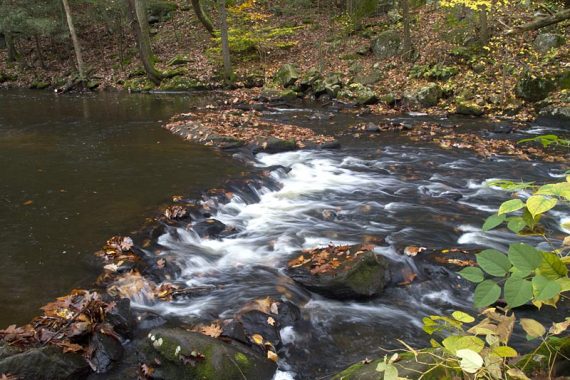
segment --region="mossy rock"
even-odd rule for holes
[[[184,65],[190,62],[187,56],[183,55],[177,55],[169,61],[168,61],[167,65],[170,66],[175,66]]]
[[[338,94],[339,98],[345,98],[353,101],[358,105],[367,105],[374,104],[378,102],[378,98],[376,94],[373,90],[366,86],[360,83],[351,83],[348,87],[341,90]]]
[[[206,89],[206,86],[195,78],[190,78],[182,76],[178,76],[163,80],[160,86],[160,90],[169,91],[186,91],[201,90]]]
[[[543,34],[538,34],[533,43],[535,49],[540,53],[544,54],[548,52],[552,49],[554,49],[562,46],[567,42],[564,36],[558,34],[548,33],[541,33]]]
[[[525,75],[518,81],[515,90],[517,96],[522,99],[533,102],[539,101],[547,97],[556,87],[555,81],[550,78],[542,77],[533,77],[529,75]]]
[[[557,82],[559,88],[563,90],[569,90],[570,88],[570,70],[566,70],[558,76],[558,78]]]
[[[136,78],[125,81],[124,86],[126,89],[135,92],[146,92],[151,91],[155,89],[155,85],[147,79],[149,78],[143,77],[145,78]]]
[[[34,81],[30,86],[29,88],[32,89],[42,90],[47,88],[50,87],[50,83],[42,81]]]
[[[317,82],[322,81],[323,78],[321,73],[316,69],[311,69],[303,74],[297,84],[296,89],[297,91],[304,92],[310,91],[314,87]]]
[[[482,107],[471,101],[459,99],[456,102],[456,113],[461,115],[472,116],[481,116],[485,113]]]
[[[438,104],[439,100],[443,95],[443,91],[439,85],[435,83],[429,83],[427,86],[423,87],[416,93],[415,98],[422,106],[427,107],[432,107]]]
[[[161,364],[155,369],[154,376],[166,379],[228,380],[241,379],[247,379],[268,380],[272,379],[277,367],[275,363],[255,353],[247,347],[237,343],[231,344],[197,333],[178,328],[159,328],[151,331],[148,336],[148,348],[147,353],[158,358]]]
[[[146,70],[145,72],[144,68],[137,68],[128,74],[127,78],[130,79],[140,77],[142,77],[146,75]]]
[[[355,76],[353,82],[360,83],[364,85],[372,85],[377,83],[381,80],[383,79],[383,74],[378,70],[374,70],[367,74],[360,73]]]
[[[290,64],[284,64],[278,71],[275,76],[275,80],[284,87],[289,87],[293,85],[299,78],[299,74],[298,70],[294,65]]]
[[[417,359],[409,353],[401,354],[401,360],[393,364],[398,370],[399,377],[414,379],[419,377],[421,373],[424,373],[422,379],[429,380],[452,380],[461,374],[458,371],[436,365],[434,356],[428,352],[438,350],[429,350],[419,354]],[[380,380],[384,379],[383,373],[376,371],[377,366],[385,359],[378,359],[366,364],[361,362],[349,367],[332,377],[332,380]]]

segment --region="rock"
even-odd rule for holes
[[[377,58],[382,59],[390,58],[399,54],[401,50],[401,32],[394,30],[387,30],[376,37],[372,42],[371,48],[373,53]]]
[[[408,378],[413,379],[418,378],[419,374],[423,373],[422,379],[429,380],[451,379],[460,375],[459,371],[451,368],[441,367],[433,368],[431,364],[435,362],[435,355],[443,354],[437,350],[428,350],[433,352],[431,353],[423,352],[419,353],[417,359],[410,353],[404,353],[400,354],[401,360],[393,364],[398,370],[398,376],[402,378]],[[362,362],[357,363],[347,368],[341,372],[333,376],[331,380],[380,380],[384,379],[384,374],[376,371],[377,365],[385,360],[383,359],[377,359],[366,364]]]
[[[89,346],[89,350],[91,353],[89,360],[93,370],[97,373],[105,373],[117,362],[122,358],[124,350],[120,342],[115,338],[111,336],[103,334],[99,332],[95,332],[91,337]]]
[[[383,76],[381,72],[377,70],[374,70],[368,74],[360,74],[355,76],[354,81],[354,82],[363,84],[364,85],[371,85],[376,83],[380,81],[383,77]]]
[[[522,99],[533,102],[539,101],[547,97],[550,92],[554,90],[556,86],[554,81],[549,78],[541,78],[543,77],[534,78],[529,75],[525,75],[517,82],[515,90],[517,96]]]
[[[98,88],[101,84],[102,83],[98,80],[93,79],[93,80],[88,81],[86,87],[90,90],[94,90]]]
[[[482,107],[471,101],[464,100],[458,99],[456,102],[456,113],[461,115],[474,116],[481,116],[485,113]]]
[[[298,148],[295,139],[285,140],[270,136],[266,138],[261,138],[256,141],[253,147],[254,154],[262,151],[268,153],[277,153],[296,150]]]
[[[153,0],[148,2],[148,7],[147,5],[149,17],[149,23],[165,21],[171,18],[171,14],[178,9],[178,5],[176,3],[167,1],[159,0]],[[154,20],[158,19],[158,21]]]
[[[292,89],[288,88],[280,92],[278,96],[280,100],[287,101],[291,101],[296,99],[300,96],[297,92]]]
[[[441,88],[438,84],[434,83],[429,83],[428,85],[422,88],[416,93],[415,98],[422,106],[428,107],[432,107],[436,105],[441,97],[443,96],[443,92]]]
[[[366,126],[366,132],[374,133],[379,132],[380,132],[380,126],[371,122],[369,122]]]
[[[570,88],[570,70],[566,70],[560,74],[557,79],[557,85],[560,89],[565,90],[569,90]]]
[[[294,65],[290,64],[285,64],[279,69],[275,76],[276,81],[284,87],[288,87],[293,85],[299,78],[299,74],[297,69]]]
[[[289,263],[288,273],[290,277],[310,290],[335,299],[362,299],[374,297],[380,294],[389,280],[388,261],[382,256],[378,255],[362,246],[357,245],[349,247],[343,251],[338,250],[344,247],[317,249],[303,253],[303,255]],[[306,260],[306,254],[318,259],[326,257],[327,264],[315,265],[315,261]],[[299,263],[295,262],[301,258],[304,260]]]
[[[220,380],[251,379],[268,380],[272,379],[277,367],[275,363],[257,354],[245,346],[236,342],[231,344],[194,332],[190,332],[180,328],[172,329],[161,328],[149,332],[148,346],[151,351],[150,357],[157,357],[161,365],[157,366],[152,362],[154,369],[153,378],[164,379],[213,379]]]
[[[200,237],[205,238],[215,238],[219,236],[225,229],[226,225],[218,220],[210,218],[203,221],[197,223],[193,225],[193,229]]]
[[[166,64],[169,66],[175,66],[184,65],[190,62],[187,56],[183,55],[178,55],[173,58]]]
[[[570,106],[560,106],[550,105],[539,111],[540,116],[565,120],[570,120]]]
[[[538,34],[533,43],[535,49],[539,52],[543,54],[554,48],[557,48],[564,45],[566,41],[564,36],[558,34],[546,33]]]
[[[32,83],[29,88],[31,89],[35,89],[42,90],[47,88],[51,85],[49,83],[41,81],[36,81]]]
[[[316,81],[314,85],[314,93],[317,98],[321,96],[326,94],[332,98],[336,98],[339,92],[342,87],[342,82],[341,75],[337,73],[332,73],[328,75],[321,81]]]
[[[356,104],[361,105],[367,105],[374,104],[378,102],[378,98],[374,92],[369,88],[359,83],[352,83],[346,88],[340,91],[337,95],[341,98],[346,98],[355,101]]]
[[[91,372],[89,365],[81,355],[73,353],[63,353],[60,348],[53,346],[46,346],[46,347],[30,349],[17,354],[6,357],[0,360],[0,374],[11,374],[16,376],[22,380],[72,380],[84,378]]]
[[[368,54],[371,50],[370,46],[362,45],[364,46],[360,46],[356,51],[356,54],[364,56]]]
[[[124,337],[131,338],[134,330],[136,326],[135,318],[132,312],[130,305],[130,301],[127,297],[114,301],[114,307],[109,310],[106,314],[106,320],[113,328],[117,333]]]
[[[315,69],[311,69],[302,76],[298,83],[297,90],[302,92],[306,92],[312,89],[318,81],[320,81],[323,79],[321,73]]]

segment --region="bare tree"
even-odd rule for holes
[[[413,54],[413,48],[411,38],[411,26],[409,6],[409,0],[400,0],[400,4],[402,9],[403,23],[403,39],[402,43],[403,51],[403,55],[408,58],[411,58]]]
[[[147,76],[154,84],[158,85],[161,83],[163,76],[154,66],[152,59],[152,50],[150,40],[149,30],[145,4],[144,0],[128,0],[128,4],[131,20],[131,24],[135,35],[141,61],[142,61]]]
[[[76,57],[77,65],[79,76],[80,81],[85,81],[85,75],[84,64],[80,45],[75,29],[71,12],[69,5],[68,0],[62,0],[63,5],[66,15],[67,22],[71,37]]]
[[[227,83],[231,82],[232,78],[232,70],[230,53],[229,40],[229,35],[227,19],[226,0],[219,0],[220,14],[221,41],[222,48],[223,66],[223,73],[224,81]]]

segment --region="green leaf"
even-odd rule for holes
[[[561,293],[562,292],[570,291],[570,278],[566,277],[562,277],[564,278],[557,279],[556,282],[560,285],[561,289]]]
[[[479,308],[485,307],[491,305],[499,299],[501,292],[500,288],[495,281],[491,280],[485,280],[477,285],[474,294],[474,305]]]
[[[538,268],[538,272],[543,276],[549,279],[555,280],[559,278],[567,276],[568,272],[568,268],[567,267],[556,254],[548,252],[543,252],[543,260]]]
[[[508,306],[512,308],[517,307],[523,305],[532,300],[533,294],[532,283],[528,280],[523,279],[517,276],[512,276],[505,281],[504,288],[504,296]]]
[[[517,351],[511,347],[507,346],[499,346],[492,349],[492,352],[496,355],[503,358],[508,358],[517,357],[518,355]]]
[[[531,214],[526,207],[524,208],[522,217],[524,221],[529,228],[531,230],[535,230],[534,229],[538,223],[541,217],[541,215],[537,215],[535,216],[531,215]]]
[[[534,193],[536,195],[545,195],[554,196],[570,200],[570,182],[560,182],[562,183],[547,184],[542,186],[539,190]]]
[[[519,199],[513,199],[502,203],[499,209],[498,213],[499,217],[500,215],[516,211],[523,208],[526,205]]]
[[[464,349],[468,349],[472,350],[476,352],[480,352],[484,348],[485,344],[483,340],[477,337],[472,335],[462,336],[455,335],[451,335],[442,341],[443,346],[450,352],[455,355],[458,350]]]
[[[543,336],[546,332],[544,326],[535,320],[532,319],[522,318],[520,320],[521,325],[526,333],[532,338],[535,338]]]
[[[508,258],[513,265],[515,267],[522,272],[532,271],[539,267],[542,262],[542,254],[537,250],[533,247],[527,244],[523,243],[515,243],[510,245],[508,253]]]
[[[551,299],[560,293],[562,287],[554,280],[549,279],[541,275],[533,277],[532,282],[533,292],[536,299],[540,301],[546,301]]]
[[[506,255],[501,252],[497,250],[492,249],[488,249],[483,251],[476,255],[477,262],[482,269],[490,275],[500,277],[505,276],[512,266],[509,260]]]
[[[483,271],[479,268],[475,267],[466,267],[459,272],[457,273],[467,280],[474,283],[478,283],[484,280],[484,275]]]
[[[468,314],[461,311],[454,311],[452,314],[453,318],[454,318],[458,321],[465,323],[471,323],[475,321],[475,318]]]
[[[523,218],[518,216],[516,217],[509,218],[507,226],[508,229],[517,234],[524,229],[527,225]]]
[[[483,359],[478,353],[473,351],[469,349],[464,349],[458,351],[456,355],[461,358],[460,367],[464,372],[473,374],[477,372],[483,365]]]
[[[505,215],[501,215],[493,214],[487,218],[482,227],[482,230],[486,232],[498,226],[505,221],[506,217]]]
[[[542,214],[553,208],[557,203],[557,199],[553,198],[549,198],[541,195],[533,195],[526,201],[526,206],[533,217],[539,214]]]

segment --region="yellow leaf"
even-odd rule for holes
[[[526,318],[521,318],[520,322],[524,330],[530,337],[535,338],[543,336],[546,332],[544,326],[535,320]]]
[[[255,334],[251,336],[251,338],[253,341],[255,343],[259,345],[263,344],[263,340],[264,340],[262,336],[258,334]]]

